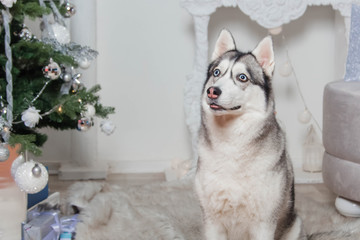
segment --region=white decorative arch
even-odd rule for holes
[[[197,162],[197,144],[198,132],[200,125],[200,100],[202,84],[206,76],[206,70],[208,62],[208,26],[211,14],[215,12],[220,7],[239,7],[241,11],[255,21],[261,26],[268,29],[277,28],[301,17],[305,12],[308,6],[312,6],[331,5],[334,10],[338,10],[344,18],[346,31],[346,37],[348,37],[350,27],[351,5],[354,3],[360,4],[360,0],[181,0],[181,5],[193,16],[195,29],[195,45],[196,45],[194,66],[193,71],[188,77],[184,89],[184,105],[186,117],[186,122],[189,128],[191,134],[193,146],[194,158],[192,165],[192,170],[195,170]]]

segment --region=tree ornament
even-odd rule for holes
[[[84,132],[89,130],[90,128],[93,124],[91,120],[92,119],[90,119],[86,117],[82,117],[82,118],[78,120],[77,126],[77,130]]]
[[[68,29],[64,26],[59,23],[55,23],[50,25],[53,31],[55,39],[60,43],[62,44],[66,44],[70,43],[71,38],[70,37],[70,33]]]
[[[9,149],[8,149],[6,144],[2,143],[1,145],[0,143],[0,162],[4,162],[5,161],[9,158],[10,154],[10,153]]]
[[[89,68],[91,64],[91,62],[86,58],[81,59],[78,63],[80,68],[85,69]]]
[[[64,17],[69,18],[73,16],[76,12],[76,10],[75,5],[69,2],[70,1],[65,1],[62,6],[64,7],[66,11],[64,15]]]
[[[44,29],[42,32],[42,38],[47,38],[54,39],[61,44],[66,44],[70,43],[71,39],[69,30],[64,26],[57,22],[48,25],[48,30],[45,26]]]
[[[5,124],[0,123],[0,127],[2,127],[1,132],[1,134],[2,138],[6,140],[7,139],[9,139],[10,135],[10,128],[7,124],[9,123],[5,122]],[[2,121],[2,118],[1,119]]]
[[[12,7],[14,3],[16,3],[17,0],[1,0],[1,2],[5,7],[10,8]]]
[[[30,107],[22,113],[22,118],[21,116],[22,121],[24,121],[25,126],[32,128],[40,121],[38,120],[42,118],[40,114],[39,115],[40,110],[38,110],[34,107]]]
[[[86,110],[85,111],[83,114],[85,117],[90,118],[94,117],[96,112],[96,111],[94,106],[90,104],[86,104],[85,107]]]
[[[19,166],[16,171],[15,176],[15,181],[21,190],[31,194],[36,193],[42,190],[46,185],[48,181],[48,173],[46,169],[41,163],[37,163],[32,160],[29,161],[24,163]]]
[[[100,123],[101,131],[105,133],[106,135],[110,135],[114,132],[116,127],[113,123],[113,122],[109,120],[105,120]]]
[[[69,83],[72,79],[72,67],[67,66],[63,65],[61,67],[61,73],[60,77],[65,83]]]
[[[25,159],[23,155],[21,153],[13,162],[11,168],[11,174],[13,178],[15,178],[15,174],[19,166],[23,164],[24,162],[25,164]]]
[[[29,28],[24,25],[23,28],[18,35],[18,36],[24,40],[31,40],[33,37],[33,35],[29,29]]]
[[[45,77],[51,79],[51,80],[55,80],[60,77],[61,73],[61,69],[59,65],[55,62],[54,62],[52,58],[50,58],[50,63],[42,69],[43,73]]]
[[[292,73],[292,67],[290,62],[288,61],[287,61],[282,65],[280,67],[280,72],[279,72],[281,76],[286,77],[290,76]]]
[[[0,109],[0,115],[6,115],[7,111],[7,109],[8,108],[4,107]]]
[[[82,89],[83,85],[80,81],[81,75],[82,74],[78,73],[72,76],[72,86],[71,84],[73,91],[73,92],[77,92],[80,89]]]
[[[298,116],[299,123],[300,122],[304,124],[306,124],[310,122],[311,118],[311,114],[308,110],[307,108],[305,109],[303,110],[305,111],[300,112]]]
[[[6,117],[7,109],[3,101],[2,100],[2,96],[0,96],[0,116]]]
[[[32,169],[32,173],[34,177],[38,177],[37,178],[41,176],[42,171],[38,163],[35,163],[35,165]]]

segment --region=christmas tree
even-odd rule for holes
[[[71,17],[76,11],[76,7],[67,1],[47,0],[1,0],[0,7],[2,11],[2,25],[0,37],[0,64],[3,69],[0,73],[0,129],[2,142],[12,145],[20,144],[23,151],[27,150],[37,155],[41,154],[40,148],[47,139],[46,135],[39,133],[39,129],[46,127],[54,128],[59,130],[74,129],[85,131],[93,125],[92,121],[94,116],[105,118],[110,114],[114,112],[114,108],[103,106],[99,101],[98,92],[101,86],[97,85],[88,88],[82,83],[81,74],[77,72],[77,67],[87,68],[89,64],[96,56],[97,52],[89,48],[70,42],[70,35],[65,23],[67,18]],[[42,38],[36,38],[24,24],[25,17],[32,19],[41,18]],[[105,130],[109,135],[113,130],[113,125],[107,121]]]

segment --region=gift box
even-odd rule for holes
[[[32,216],[33,216],[31,220],[23,226],[23,235],[25,240],[34,240],[34,239],[38,240],[42,239],[43,240],[50,240],[59,239],[60,227],[59,211],[53,210],[52,211],[38,212],[37,215],[33,212]]]
[[[60,240],[71,240],[75,238],[76,232],[76,226],[79,221],[78,218],[78,214],[74,214],[76,215],[69,216],[65,216],[61,217],[60,221],[61,223],[61,229]]]

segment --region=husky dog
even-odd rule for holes
[[[218,38],[212,57],[212,61],[209,66],[201,100],[202,118],[198,147],[199,160],[195,181],[195,189],[198,196],[203,213],[205,237],[208,240],[245,239],[256,240],[279,240],[306,239],[302,231],[302,224],[294,209],[294,181],[292,165],[287,153],[285,136],[276,119],[274,111],[274,98],[271,83],[271,79],[274,68],[274,56],[271,37],[264,38],[252,52],[244,53],[236,50],[234,40],[230,32],[223,30]]]

